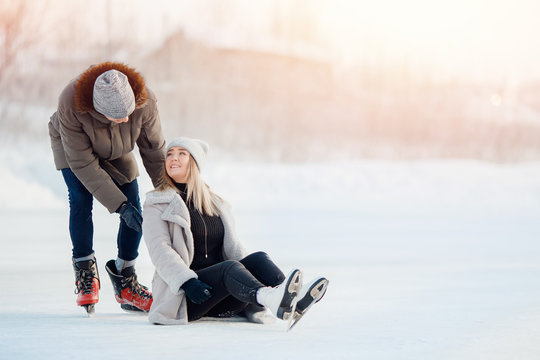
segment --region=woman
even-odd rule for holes
[[[200,177],[200,172],[204,166],[209,145],[197,139],[177,138],[166,147],[166,155],[161,184],[157,189],[147,194],[144,209],[143,233],[152,261],[156,268],[153,283],[153,301],[149,314],[149,321],[156,324],[185,324],[205,316],[220,317],[231,317],[245,309],[249,321],[263,322],[260,316],[266,306],[277,319],[299,319],[307,309],[324,295],[328,282],[325,278],[319,277],[302,287],[302,273],[295,269],[286,277],[264,252],[259,252],[248,255],[236,236],[229,205],[210,190]]]

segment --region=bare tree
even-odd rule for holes
[[[21,49],[28,47],[33,41],[33,36],[26,36],[28,35],[24,28],[28,12],[29,2],[25,0],[0,0],[0,79],[3,79],[6,73],[14,63]]]
[[[9,123],[9,116],[20,117],[24,111],[23,107],[11,106],[11,98],[19,94],[24,92],[23,87],[17,85],[25,69],[24,68],[25,61],[30,58],[35,60],[37,56],[27,56],[36,49],[42,34],[44,16],[48,2],[44,0],[0,0],[0,100],[0,122],[4,123]]]

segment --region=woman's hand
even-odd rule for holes
[[[196,304],[200,304],[206,302],[212,296],[209,290],[213,288],[211,286],[195,278],[192,278],[184,283],[181,287],[184,291],[186,295],[192,302]]]

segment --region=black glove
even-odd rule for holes
[[[192,278],[184,283],[181,287],[185,292],[186,296],[195,304],[200,304],[206,302],[212,296],[209,290],[213,288],[211,286],[195,278]]]
[[[142,216],[138,210],[130,203],[123,203],[117,211],[129,227],[138,232],[141,232]]]

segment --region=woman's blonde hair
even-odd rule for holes
[[[211,216],[216,216],[219,214],[217,206],[217,202],[222,200],[219,196],[212,192],[208,185],[203,181],[200,175],[199,169],[194,159],[190,153],[186,175],[187,179],[186,186],[187,197],[186,198],[187,202],[192,202],[195,208],[199,213]],[[173,179],[168,175],[165,164],[164,164],[160,183],[156,190],[163,191],[170,189],[178,190]]]

